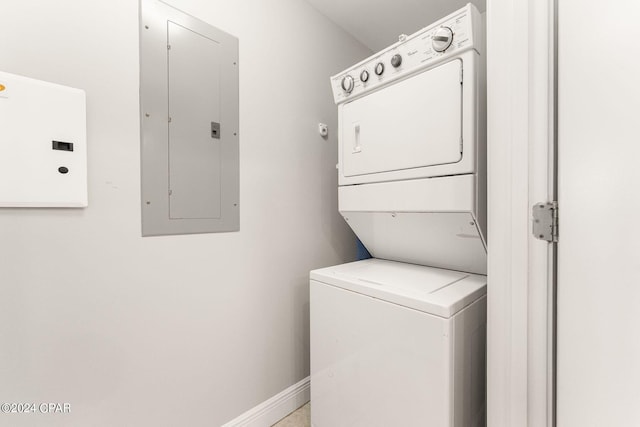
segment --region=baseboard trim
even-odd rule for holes
[[[307,377],[253,408],[244,413],[238,417],[223,425],[222,427],[270,427],[289,414],[305,404],[310,400],[310,378]]]

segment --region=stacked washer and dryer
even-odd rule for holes
[[[485,425],[486,280],[486,135],[484,27],[480,13],[471,4],[330,78],[339,114],[339,211],[374,258],[317,270],[310,272],[311,379],[312,425],[316,427],[387,427],[394,426],[473,427]]]

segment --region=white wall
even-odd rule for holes
[[[241,229],[239,233],[140,238],[138,83],[138,4],[131,0],[23,0],[3,3],[0,31],[0,69],[87,90],[90,206],[86,210],[1,209],[0,217],[0,400],[10,402],[70,402],[71,415],[0,415],[0,426],[218,426],[308,376],[308,270],[350,260],[355,256],[354,237],[337,213],[336,150],[337,116],[327,77],[371,53],[300,0],[175,0],[172,4],[240,38]],[[318,120],[330,124],[330,141],[323,141],[315,131]]]

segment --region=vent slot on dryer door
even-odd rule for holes
[[[454,163],[461,161],[462,117],[462,87],[460,79],[463,61],[457,59],[345,104],[342,110],[342,126],[341,135],[343,175],[348,177]]]

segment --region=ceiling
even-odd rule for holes
[[[305,0],[320,12],[340,26],[374,52],[396,42],[400,34],[410,34],[432,23],[471,2],[483,13],[486,9],[486,0]]]

